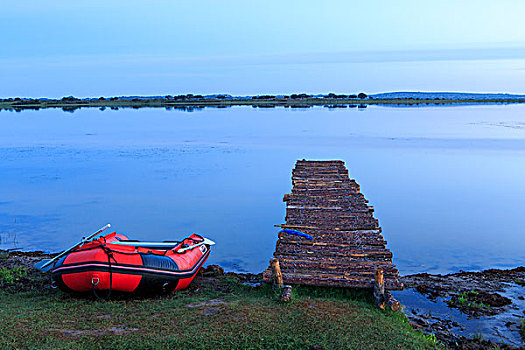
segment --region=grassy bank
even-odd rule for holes
[[[258,287],[246,286],[238,276],[226,274],[213,277],[198,277],[189,289],[166,296],[147,298],[120,298],[110,301],[98,301],[91,298],[73,297],[54,289],[32,290],[26,286],[23,291],[18,292],[11,282],[0,288],[1,307],[0,312],[0,344],[2,349],[163,349],[167,348],[180,349],[430,349],[435,348],[431,338],[413,330],[403,314],[381,311],[375,308],[368,292],[337,289],[295,288],[293,301],[287,304],[281,303],[270,286],[264,285]]]

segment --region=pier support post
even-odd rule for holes
[[[274,284],[278,285],[281,288],[283,288],[283,279],[279,263],[278,259],[274,258],[270,260],[271,267],[273,272],[274,280]]]
[[[373,291],[376,304],[380,309],[384,310],[385,308],[385,298],[384,277],[383,270],[381,269],[376,269],[375,271],[374,292]]]
[[[281,297],[280,297],[282,302],[290,302],[291,300],[292,286],[288,285],[285,285],[282,292]]]

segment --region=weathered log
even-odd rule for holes
[[[352,208],[335,210],[333,209],[299,209],[291,208],[287,210],[286,217],[288,219],[314,219],[317,221],[323,220],[324,221],[341,221],[345,220],[353,222],[355,220],[367,220],[371,222],[376,222],[375,218],[374,218],[372,213],[367,209],[359,210],[361,209],[350,209]]]
[[[375,267],[385,268],[385,266],[389,266],[388,272],[397,277],[398,275],[397,269],[395,265],[393,265],[391,259],[363,259],[362,257],[342,256],[325,256],[321,258],[312,254],[313,255],[298,255],[290,253],[286,254],[281,252],[277,252],[273,255],[281,261],[280,266],[282,271],[283,267],[283,263],[285,268],[289,269],[290,266],[300,267],[301,264],[308,265],[313,269],[317,266],[337,266],[337,268],[333,267],[327,267],[327,269],[342,269],[347,266],[349,270],[354,268],[364,270],[370,265],[373,272]]]
[[[375,274],[374,288],[374,292],[373,292],[376,304],[380,309],[384,310],[385,308],[385,294],[384,279],[383,270],[381,269],[376,269]]]
[[[360,217],[373,218],[373,213],[367,208],[361,209],[349,207],[345,208],[341,207],[308,207],[288,206],[287,211],[287,216],[290,217],[295,216],[302,217],[306,216],[310,217],[325,218],[341,218],[339,219],[347,218]]]
[[[309,195],[316,197],[323,196],[337,198],[345,194],[350,195],[361,197],[361,194],[358,186],[353,186],[341,188],[314,187],[302,186],[293,186],[291,194],[295,197],[299,197]]]
[[[350,237],[347,235],[340,234],[332,235],[319,235],[309,234],[313,239],[308,239],[295,235],[294,235],[283,232],[278,235],[281,243],[286,244],[291,244],[309,246],[321,246],[347,248],[358,247],[358,248],[365,247],[373,247],[377,249],[376,245],[384,248],[386,241],[382,237],[372,236],[360,236],[354,235]]]
[[[296,201],[287,201],[287,209],[302,210],[318,210],[340,212],[358,212],[369,213],[374,210],[364,203],[357,202],[353,203],[346,201],[326,201],[328,200],[320,201],[321,200],[315,201],[298,200]],[[313,213],[318,213],[314,211]]]
[[[358,278],[360,277],[347,278],[339,275],[321,274],[317,275],[292,273],[284,273],[283,278],[286,283],[301,285],[326,286],[339,287],[364,288],[373,288],[375,282],[373,278]],[[397,279],[392,279],[390,280],[385,280],[385,288],[392,290],[403,290],[403,284]],[[263,272],[263,279],[266,281],[273,281],[273,273],[270,268]]]
[[[389,306],[391,310],[395,312],[399,310],[401,307],[401,305],[399,301],[394,298],[390,291],[385,291],[385,298],[386,302]]]
[[[325,196],[320,198],[310,198],[306,199],[298,198],[288,198],[287,200],[283,200],[287,203],[287,208],[298,209],[292,207],[315,207],[324,209],[327,208],[339,207],[340,209],[347,210],[356,210],[371,211],[366,202],[356,199],[352,200],[338,199],[327,199]],[[303,209],[312,209],[310,208],[300,208]]]
[[[308,226],[292,225],[282,224],[280,225],[274,225],[275,227],[290,228],[294,228],[301,229],[302,232],[308,233],[312,235],[320,236],[327,235],[350,235],[373,236],[379,235],[383,230],[379,227],[375,229],[369,229],[347,230],[339,230],[335,231],[331,229],[313,226]]]
[[[329,186],[325,186],[327,184],[318,183],[314,184],[297,184],[293,187],[296,192],[303,191],[307,192],[312,191],[339,191],[343,192],[346,191],[351,192],[353,191],[355,195],[358,193],[358,189],[356,187],[349,184],[343,184],[345,183],[338,184],[334,183]]]
[[[348,237],[348,235],[329,235],[318,236],[309,234],[314,238],[311,240],[306,240],[296,236],[285,233],[279,233],[279,240],[284,243],[291,244],[326,246],[349,247],[360,247],[367,246],[371,247],[374,246],[385,247],[386,241],[381,237],[368,237],[356,236]]]
[[[356,274],[364,276],[367,275],[374,279],[374,273],[376,268],[383,268],[385,277],[397,277],[397,270],[394,265],[392,265],[386,262],[358,262],[338,261],[334,259],[330,260],[318,259],[303,259],[299,257],[300,260],[292,259],[281,256],[279,258],[281,271],[282,273],[293,272],[300,272],[307,273],[310,271],[324,271],[330,273],[337,273],[345,275],[349,275]]]
[[[304,285],[323,286],[340,287],[363,288],[372,288],[374,283],[374,279],[352,278],[345,278],[344,276],[328,275],[325,274],[321,275],[291,274],[283,274],[283,277],[286,282],[292,284]],[[399,290],[403,289],[403,284],[398,280],[389,280],[385,282],[385,287],[391,290]]]
[[[288,228],[292,228],[311,229],[315,229],[318,227],[308,226],[290,225],[284,224],[280,224],[282,225],[274,225],[274,227]]]
[[[288,221],[290,225],[304,226],[310,221],[312,225],[316,225],[322,229],[333,230],[354,230],[377,229],[379,224],[374,219],[370,218],[353,217],[353,218],[332,219],[324,221],[313,218],[293,217],[287,217],[287,221]]]
[[[341,220],[338,222],[335,220],[330,222],[326,222],[318,220],[313,219],[309,220],[305,218],[297,219],[299,218],[288,218],[287,222],[289,225],[298,226],[307,226],[309,222],[311,226],[314,225],[322,229],[329,230],[342,230],[346,231],[355,230],[370,230],[377,229],[378,225],[377,221],[367,220],[358,220],[356,217],[353,221],[347,220]]]
[[[383,268],[386,274],[390,270],[397,275],[397,267],[388,260],[367,260],[336,256],[326,256],[321,259],[317,256],[313,255],[284,254],[280,252],[275,252],[274,257],[280,260],[281,271],[284,264],[293,263],[297,265],[302,263],[310,265],[320,264],[322,265],[327,264],[331,264],[343,267],[347,267],[349,269],[357,268],[361,266],[364,268],[369,266],[372,268]]]
[[[337,206],[332,205],[330,206],[319,206],[321,205],[313,206],[308,206],[303,203],[303,205],[292,205],[288,204],[287,209],[302,210],[323,210],[330,211],[328,210],[336,211],[338,212],[343,210],[350,211],[351,211],[351,207]]]
[[[274,283],[280,287],[283,287],[283,279],[278,259],[271,259],[270,262],[272,269],[274,277]]]
[[[305,247],[301,245],[297,245],[283,244],[282,242],[278,242],[276,248],[280,254],[300,256],[314,256],[318,258],[331,257],[329,256],[338,257],[346,257],[350,259],[359,260],[376,260],[387,261],[391,262],[392,257],[392,253],[388,250],[384,248],[381,250],[370,250],[356,249],[348,250],[335,247],[319,247],[313,246],[309,247]]]

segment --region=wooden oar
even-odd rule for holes
[[[50,271],[53,267],[52,263],[73,250],[78,247],[92,240],[99,234],[111,226],[112,225],[108,224],[103,227],[97,231],[87,237],[83,237],[82,240],[68,249],[51,259],[45,259],[33,265],[36,269],[41,271],[46,272]]]

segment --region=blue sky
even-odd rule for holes
[[[4,2],[0,16],[0,32],[3,38],[0,53],[0,96],[81,96],[184,93],[189,92],[246,94],[300,92],[378,92],[395,90],[505,92],[524,93],[525,69],[525,0],[482,1],[376,1],[362,2],[340,1],[153,1],[30,1]]]

